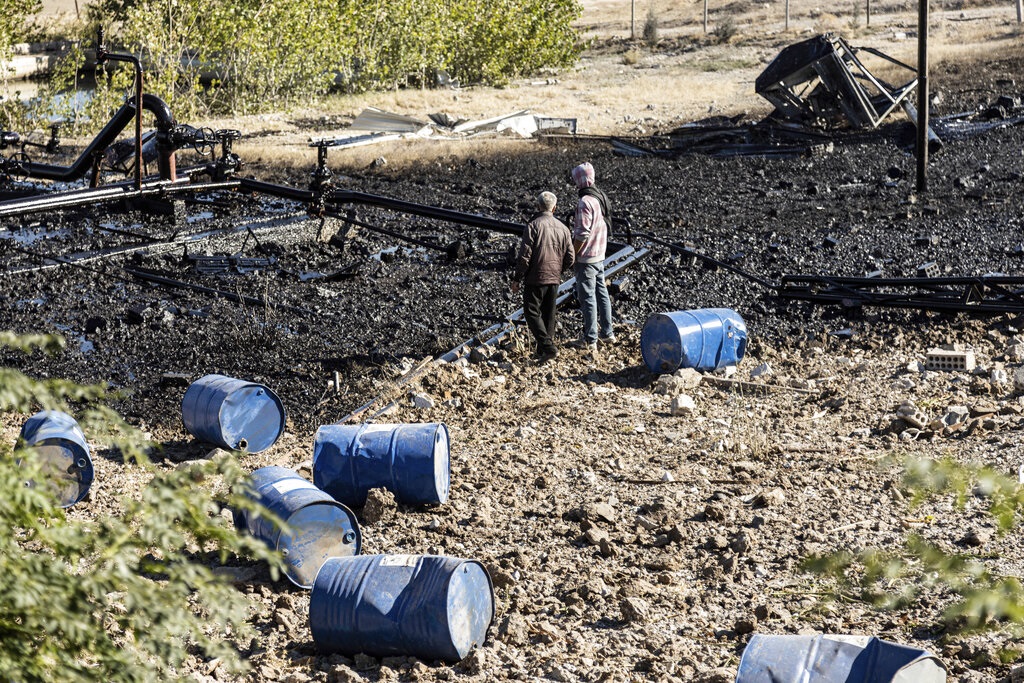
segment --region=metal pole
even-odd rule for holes
[[[630,29],[630,33],[631,39],[635,39],[636,36],[635,31],[635,0],[631,0],[631,8]]]
[[[790,20],[790,4],[789,0],[786,0],[785,5],[785,31],[789,32]]]
[[[870,26],[871,18],[871,0],[866,0],[866,26]]]
[[[1017,19],[1018,23],[1024,23],[1024,0],[1016,0],[1016,11]]]
[[[927,192],[928,137],[929,121],[928,92],[928,63],[927,54],[928,20],[929,13],[928,0],[919,0],[918,59],[918,114],[916,143],[917,161],[917,192],[922,193]]]
[[[708,31],[708,0],[704,0],[703,7],[703,30],[706,35]]]

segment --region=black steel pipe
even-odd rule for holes
[[[50,165],[28,161],[23,166],[30,177],[58,181],[70,181],[80,179],[88,173],[94,159],[110,146],[136,114],[136,103],[130,100],[117,110],[110,120],[90,143],[78,158],[69,166]],[[174,127],[174,120],[168,105],[156,95],[147,94],[142,97],[142,108],[154,114],[159,129]],[[135,188],[140,190],[140,184]]]
[[[335,190],[326,197],[327,204],[353,204],[366,205],[398,211],[404,213],[476,227],[518,236],[522,234],[525,224],[516,223],[465,212],[419,204],[361,192],[345,190]]]

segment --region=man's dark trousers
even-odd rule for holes
[[[537,355],[557,353],[557,348],[554,343],[554,336],[556,320],[556,304],[558,285],[526,285],[524,289],[524,314],[527,324],[537,343]]]

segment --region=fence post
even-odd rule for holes
[[[703,7],[703,25],[704,33],[707,34],[708,30],[708,0],[704,0]]]
[[[788,32],[789,31],[790,17],[790,1],[786,0],[785,5],[785,25],[784,29]]]

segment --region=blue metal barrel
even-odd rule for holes
[[[243,511],[235,514],[236,526],[247,529],[252,535],[284,554],[287,567],[286,574],[291,581],[300,587],[309,588],[326,558],[358,555],[361,547],[361,536],[356,518],[353,512],[292,470],[281,467],[271,466],[255,470],[251,475],[251,485],[255,494],[253,498],[280,518],[289,527],[286,534],[264,517],[250,516]]]
[[[745,355],[747,339],[746,326],[739,314],[730,309],[719,308],[715,309],[698,309],[651,315],[647,320],[641,333],[641,349],[645,364],[653,373],[668,374],[682,367],[704,370],[712,370],[738,363]]]
[[[782,681],[799,681],[805,683],[847,683],[855,681],[876,683],[946,683],[946,670],[941,661],[925,650],[885,641],[872,636],[824,635],[768,635],[754,634],[747,645],[740,662],[736,683],[776,683]]]
[[[257,453],[272,446],[284,430],[286,415],[282,401],[268,388],[259,384],[215,374],[211,374],[198,379],[189,386],[182,400],[182,415],[185,429],[198,439],[229,449]]]
[[[486,569],[477,561],[430,555],[371,555],[348,558],[331,558],[325,562],[315,580],[310,598],[309,622],[315,645],[321,652],[348,655],[363,653],[373,656],[415,656],[425,660],[441,660],[453,663],[462,659],[475,647],[483,643],[494,616],[494,599],[491,581]]]
[[[394,494],[397,501],[408,504],[442,504],[448,500],[450,481],[450,443],[447,427],[443,423],[397,424],[328,425],[320,427],[314,437],[313,482],[342,503],[355,507],[364,506],[369,489],[386,488]]]
[[[68,508],[83,499],[87,493],[94,478],[94,471],[89,448],[83,432],[75,419],[66,413],[58,411],[41,411],[30,417],[22,427],[19,438],[22,446],[35,448],[43,471],[48,475],[47,484],[54,489],[61,507]]]

